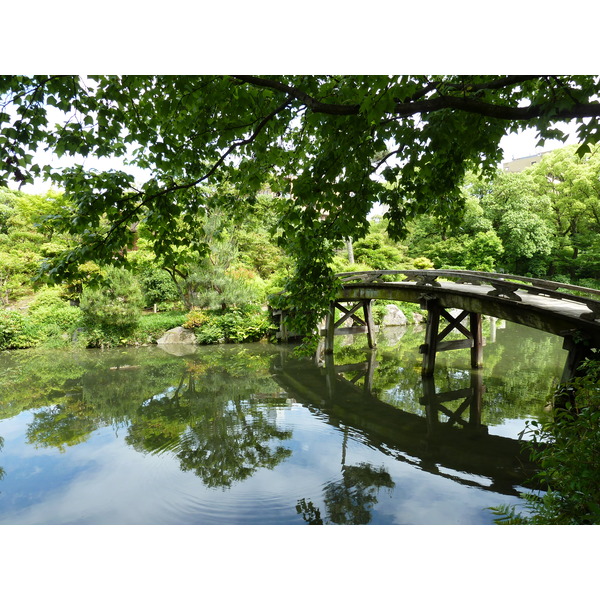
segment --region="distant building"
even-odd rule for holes
[[[521,158],[515,159],[511,161],[503,163],[503,167],[504,171],[509,172],[520,172],[529,167],[539,162],[543,156],[549,152],[547,151],[533,155]]]

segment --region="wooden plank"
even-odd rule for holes
[[[339,328],[335,329],[333,335],[348,335],[359,334],[368,332],[368,326],[354,326],[350,327]],[[320,332],[321,335],[327,335],[327,329],[321,329]],[[374,326],[374,330],[376,334],[380,330],[379,326]]]
[[[365,320],[367,324],[367,328],[368,344],[371,349],[376,348],[375,327],[373,316],[372,307],[373,301],[369,300],[364,303],[364,312]]]
[[[449,312],[442,308],[441,314],[448,322],[448,324],[443,331],[439,334],[438,338],[438,342],[444,339],[449,333],[455,329],[459,330],[466,338],[471,338],[471,332],[462,324],[462,320],[470,313],[463,310],[458,317],[453,317]]]
[[[474,343],[473,339],[465,339],[461,340],[456,340],[441,342],[437,343],[437,351],[439,352],[458,349],[472,348]]]
[[[361,325],[365,326],[368,324],[359,317],[354,313],[358,310],[363,306],[363,302],[359,302],[354,306],[350,309],[341,305],[338,301],[333,305],[345,314],[336,322],[334,327],[337,328],[343,323],[350,318],[352,318],[354,322],[357,322]]]

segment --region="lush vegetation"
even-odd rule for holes
[[[184,325],[195,332],[199,343],[256,341],[272,335],[272,325],[266,308],[269,294],[281,291],[289,263],[284,254],[269,238],[268,218],[262,219],[261,214],[267,214],[271,196],[263,195],[257,202],[256,210],[243,219],[227,218],[219,211],[210,211],[194,222],[196,236],[206,247],[206,254],[201,255],[179,245],[179,261],[174,265],[167,265],[156,256],[151,248],[152,233],[141,224],[137,229],[133,245],[128,251],[130,269],[88,261],[79,268],[77,277],[60,285],[53,285],[38,274],[40,267],[57,248],[70,249],[78,242],[74,237],[54,230],[49,217],[60,204],[60,210],[68,210],[69,203],[65,196],[57,193],[35,196],[5,189],[0,191],[0,281],[2,285],[0,300],[0,349],[25,348],[40,346],[104,347],[153,343],[169,329]]]
[[[358,241],[369,232],[369,214],[378,202],[388,207],[385,232],[397,242],[406,235],[410,220],[423,215],[458,224],[466,208],[461,186],[469,169],[492,175],[503,156],[498,144],[504,135],[526,126],[536,127],[544,139],[564,136],[555,124],[579,118],[580,157],[600,140],[598,92],[600,85],[598,76],[406,76],[98,76],[0,76],[0,182],[26,182],[43,174],[65,191],[65,204],[46,223],[71,236],[74,243],[46,258],[45,274],[54,281],[77,280],[82,265],[93,259],[99,266],[128,261],[139,227],[148,229],[147,245],[166,269],[192,283],[190,270],[181,270],[182,253],[195,262],[209,257],[210,236],[197,236],[199,220],[207,226],[206,216],[215,211],[250,219],[260,192],[268,188],[274,193],[271,208],[274,238],[291,259],[287,288],[298,308],[295,330],[309,332],[324,313],[335,287],[331,263],[338,248],[350,239]],[[52,148],[57,156],[118,158],[146,171],[145,180],[139,182],[126,170],[97,171],[79,166],[63,169],[37,163],[33,154],[40,146]],[[472,243],[469,264],[479,264],[484,244],[493,249],[498,242],[482,228]],[[540,244],[526,253],[546,252]],[[507,260],[514,248],[505,247]]]
[[[581,374],[556,394],[558,400],[568,398],[565,406],[555,409],[553,419],[543,422],[531,421],[524,433],[531,436],[526,443],[526,449],[541,468],[534,481],[545,490],[537,494],[531,493],[523,494],[525,505],[522,511],[513,506],[505,505],[492,509],[498,517],[497,522],[504,524],[579,525],[600,524],[600,487],[597,482],[600,469],[600,360],[594,359],[582,365]]]
[[[274,218],[279,197],[266,189],[244,215],[229,216],[221,209],[208,207],[192,220],[182,220],[179,227],[193,232],[202,252],[193,251],[175,231],[171,242],[177,249],[177,262],[168,262],[154,253],[153,232],[144,222],[137,226],[127,251],[129,269],[90,260],[79,266],[76,277],[57,286],[39,273],[39,268],[59,252],[70,252],[81,239],[57,228],[52,215],[73,209],[70,196],[57,193],[35,196],[5,189],[0,191],[0,349],[71,345],[96,347],[153,343],[169,329],[180,325],[193,330],[200,344],[259,340],[273,335],[267,306],[279,301],[275,295],[283,290],[292,273],[293,258],[276,243],[281,224]],[[492,180],[469,174],[461,187],[466,211],[459,225],[427,213],[412,220],[402,243],[393,242],[387,231],[387,215],[383,208],[371,215],[367,235],[353,242],[348,240],[338,246],[328,266],[333,271],[384,269],[448,268],[502,271],[600,288],[600,183],[600,154],[595,150],[581,158],[573,146],[546,154],[538,164],[520,173],[497,172]],[[383,301],[374,310],[379,323],[384,312]],[[401,308],[410,316],[418,307],[404,304]],[[203,189],[208,204],[212,204],[209,188]]]

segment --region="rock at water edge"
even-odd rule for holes
[[[192,331],[183,327],[176,327],[166,332],[161,338],[157,340],[157,345],[172,344],[196,344],[196,336]]]

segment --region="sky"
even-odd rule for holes
[[[529,128],[518,133],[509,134],[503,138],[500,145],[504,153],[504,162],[537,154],[542,152],[554,150],[563,146],[577,143],[578,139],[576,133],[577,124],[573,123],[567,123],[560,127],[561,130],[569,135],[568,139],[564,142],[556,140],[545,140],[542,146],[537,146],[538,140],[536,136],[537,132],[535,129]]]

